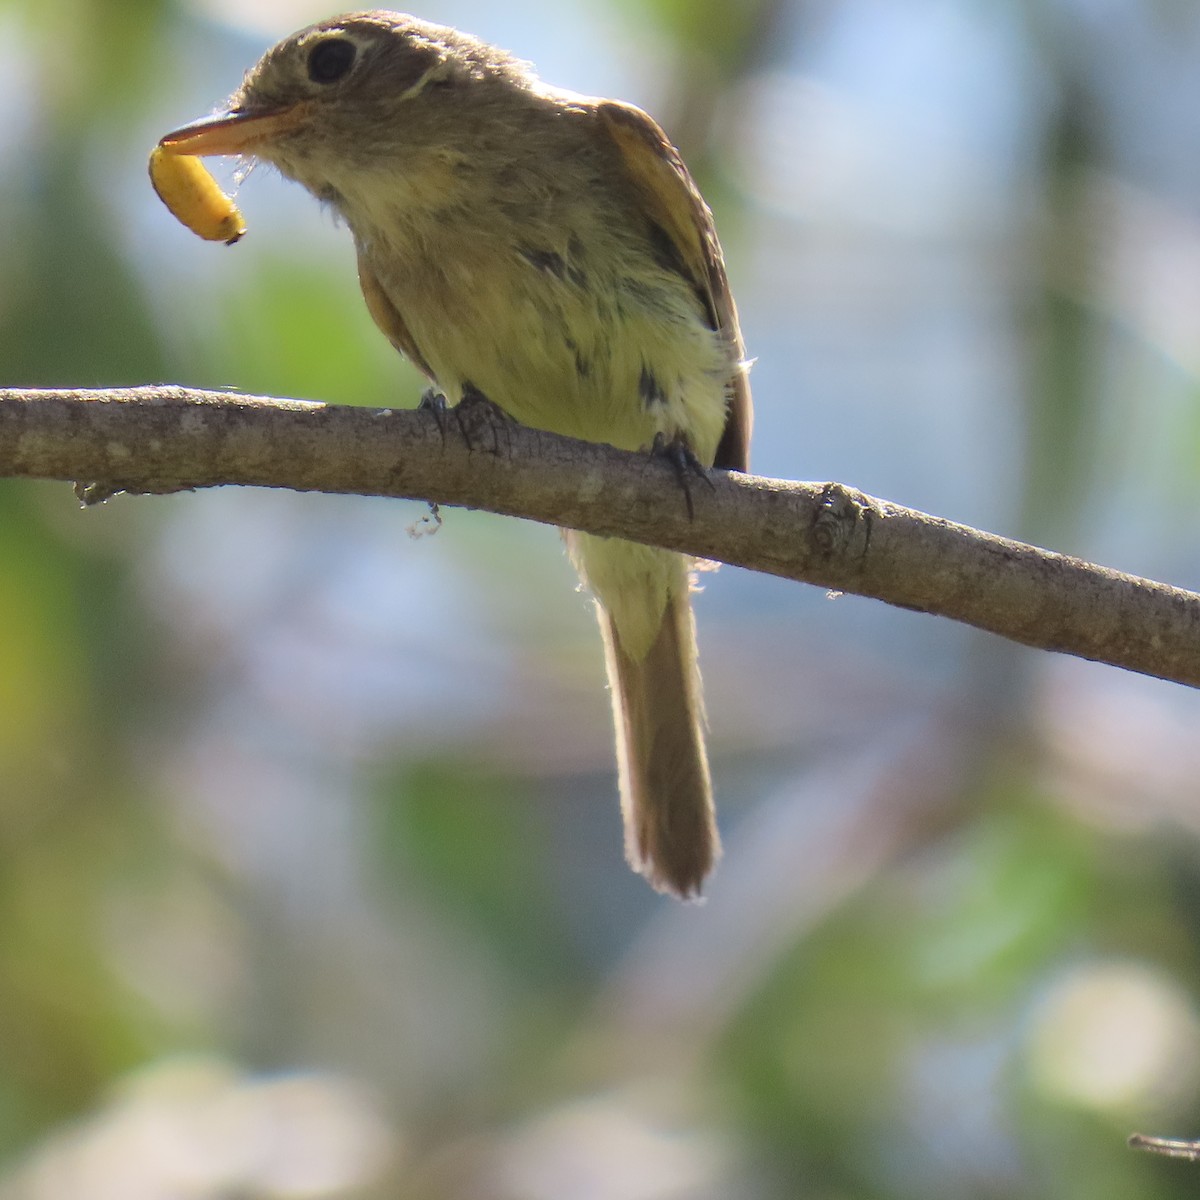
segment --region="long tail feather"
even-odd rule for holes
[[[596,594],[598,618],[604,641],[612,699],[627,859],[657,889],[683,898],[696,897],[720,853],[704,734],[704,712],[693,617],[688,591],[687,564],[683,556],[575,534],[571,540],[574,559]]]

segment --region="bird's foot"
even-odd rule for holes
[[[447,414],[451,411],[444,395],[433,387],[429,387],[423,391],[418,402],[417,411],[428,413],[433,416],[443,440],[445,439]]]
[[[459,402],[452,410],[468,448],[473,451],[478,448],[488,448],[490,453],[499,454],[502,431],[507,438],[508,431],[515,422],[511,416],[470,382],[464,384],[462,396]]]
[[[711,488],[715,487],[709,469],[696,455],[684,437],[679,436],[669,439],[662,433],[657,433],[650,449],[651,456],[664,459],[672,465],[684,494],[689,520],[694,519],[694,507],[690,482],[697,477]]]

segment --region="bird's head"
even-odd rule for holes
[[[502,51],[451,28],[428,23],[401,13],[374,10],[332,18],[297,32],[271,48],[248,73],[223,110],[165,135],[159,144],[172,153],[190,155],[241,155],[269,162],[319,195],[336,200],[353,181],[420,168],[431,154],[452,158],[468,145],[472,113],[485,114],[488,125],[504,127],[494,119],[505,100],[527,91],[533,78],[524,65]]]

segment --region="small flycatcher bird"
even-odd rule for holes
[[[222,111],[165,136],[159,145],[177,155],[241,155],[270,164],[337,211],[353,235],[363,296],[375,324],[449,402],[484,397],[520,423],[633,451],[669,445],[704,465],[746,471],[752,412],[744,347],[712,216],[678,153],[652,118],[632,105],[549,87],[523,62],[467,34],[398,13],[377,10],[336,17],[300,31],[266,52]],[[657,889],[687,898],[697,895],[718,854],[687,559],[679,554],[576,532],[566,533],[570,557],[596,601],[611,688],[628,861]]]

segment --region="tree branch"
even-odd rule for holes
[[[964,622],[1030,646],[1057,651],[1200,687],[1200,595],[968,528],[875,498],[838,484],[788,482],[718,471],[681,480],[668,462],[497,421],[479,406],[443,414],[358,408],[163,387],[116,390],[0,390],[0,476],[98,481],[103,495],[115,490],[158,494],[228,484],[411,498],[490,511],[640,541]]]

